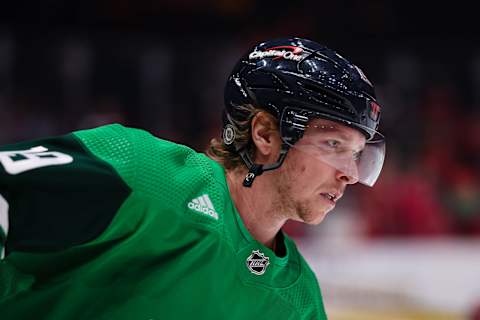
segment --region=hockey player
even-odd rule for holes
[[[292,240],[282,233],[281,226],[289,219],[315,224],[319,223],[341,197],[347,185],[359,182],[372,186],[378,177],[383,163],[385,148],[383,136],[377,132],[380,112],[372,86],[361,70],[330,49],[308,40],[293,38],[265,42],[256,46],[241,58],[228,79],[225,91],[224,129],[221,140],[213,140],[206,156],[187,147],[156,138],[144,131],[115,124],[55,137],[5,146],[0,149],[0,247],[2,254],[0,265],[0,319],[243,319],[253,317],[268,319],[327,319],[316,278],[296,248]]]

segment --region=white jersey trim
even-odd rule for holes
[[[5,237],[7,237],[9,228],[9,215],[8,217],[9,204],[5,199],[0,193],[0,227],[5,235]],[[5,245],[2,245],[0,255],[0,260],[4,258],[5,256]]]

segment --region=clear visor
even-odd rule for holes
[[[350,178],[351,183],[359,182],[370,187],[374,185],[380,174],[383,164],[385,156],[385,139],[380,133],[376,132],[373,139],[367,141],[364,135],[360,131],[333,121],[318,119],[314,119],[311,124],[306,126],[303,137],[299,141],[293,145],[284,139],[292,147],[340,171]]]

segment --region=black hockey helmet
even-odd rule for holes
[[[245,186],[250,186],[256,176],[267,170],[275,169],[281,165],[289,148],[294,145],[302,137],[308,122],[316,117],[335,121],[359,130],[366,135],[367,142],[376,146],[373,163],[367,165],[375,167],[373,176],[369,172],[369,177],[359,181],[371,186],[378,177],[384,160],[384,137],[377,131],[380,119],[380,108],[377,102],[373,86],[361,70],[334,51],[313,41],[299,38],[291,38],[268,41],[261,43],[246,53],[235,66],[227,81],[224,94],[225,104],[223,139],[225,143],[240,154],[249,171],[244,183]],[[249,104],[267,111],[277,117],[283,142],[282,151],[276,164],[260,165],[253,163],[248,152],[248,145],[239,145],[235,140],[235,121],[245,120],[248,115],[240,106]]]

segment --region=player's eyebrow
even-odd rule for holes
[[[352,138],[353,137],[349,137],[347,133],[346,133],[334,126],[328,126],[326,132],[333,133],[340,135],[338,136],[344,140],[351,140]]]
[[[313,128],[321,129],[323,131],[321,132],[335,133],[339,134],[339,137],[344,140],[346,141],[351,140],[352,137],[349,137],[348,134],[339,129],[337,126],[333,125],[314,125]]]
[[[311,127],[317,128],[321,128],[322,133],[333,133],[337,135],[335,138],[342,141],[342,143],[348,143],[353,141],[354,137],[351,136],[346,132],[334,124],[330,124],[324,125],[320,124],[318,125],[314,125]],[[357,150],[355,152],[361,153],[365,147],[365,144],[361,144],[363,145]]]

